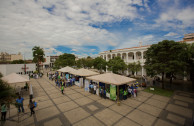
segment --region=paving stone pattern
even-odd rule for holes
[[[61,93],[59,88],[55,85],[54,81],[49,80],[45,75],[43,78],[37,79],[31,79],[30,82],[33,86],[34,96],[33,100],[35,100],[38,104],[37,108],[35,108],[35,114],[32,116],[30,116],[30,111],[28,107],[29,97],[27,92],[23,92],[25,113],[19,113],[19,119],[18,116],[17,110],[12,104],[10,111],[7,115],[8,120],[5,122],[1,122],[1,126],[19,126],[17,125],[26,126],[91,126],[138,126],[142,125],[149,126],[179,126],[183,125],[190,126],[193,113],[194,101],[194,94],[183,92],[177,92],[170,98],[151,94],[143,91],[139,91],[137,97],[135,98],[132,97],[122,101],[120,106],[117,105],[116,102],[108,99],[103,99],[96,95],[85,92],[83,88],[75,86],[65,88],[64,94]]]

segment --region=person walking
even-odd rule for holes
[[[134,97],[138,96],[137,95],[137,90],[138,89],[134,88]]]
[[[2,102],[1,107],[1,119],[2,121],[6,121],[6,117],[7,107],[4,102],[3,104]]]
[[[32,99],[30,99],[29,102],[29,106],[31,113],[31,117],[33,113],[34,114],[35,114],[34,107],[35,109],[34,102],[33,104]]]
[[[94,86],[94,93],[92,94],[96,94],[96,89],[97,87],[95,83]]]
[[[126,100],[127,98],[127,90],[128,89],[124,90],[123,99]]]
[[[63,94],[64,89],[64,82],[62,82],[61,87],[61,91],[63,95],[64,93]]]
[[[22,109],[22,111],[24,114],[23,101],[24,101],[24,98],[21,97],[20,95],[18,99],[16,99],[16,102],[18,106],[18,112],[21,112],[21,109]],[[20,109],[20,108],[22,108]]]

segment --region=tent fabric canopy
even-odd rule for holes
[[[76,71],[77,70],[71,67],[67,66],[58,70],[56,70],[60,72],[71,73],[72,71]]]
[[[79,69],[80,70],[69,72],[72,74],[79,76],[86,76],[84,77],[90,76],[97,75],[100,73],[94,72],[93,71],[86,69],[83,68]]]
[[[10,84],[17,83],[27,82],[30,80],[28,79],[27,79],[18,74],[14,73],[12,73],[6,76],[2,77],[2,81],[3,80]]]
[[[136,79],[131,78],[127,77],[112,73],[105,73],[103,74],[97,75],[89,77],[86,77],[86,79],[92,80],[108,84],[119,85],[127,84],[131,82],[136,81]]]

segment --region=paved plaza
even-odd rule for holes
[[[194,94],[183,92],[178,91],[170,98],[151,94],[143,91],[139,91],[137,98],[129,98],[126,100],[122,101],[120,106],[117,105],[116,102],[108,99],[103,99],[96,95],[86,92],[82,89],[76,86],[69,87],[65,88],[64,95],[62,95],[59,88],[55,85],[54,81],[48,80],[48,78],[44,76],[43,78],[39,79],[31,79],[31,84],[33,85],[34,99],[38,104],[37,108],[35,108],[35,114],[32,116],[30,116],[30,110],[28,107],[29,99],[29,95],[24,95],[24,103],[25,113],[20,113],[18,117],[17,109],[11,105],[10,116],[8,111],[7,116],[8,120],[1,125],[8,126],[67,126],[71,125],[76,126],[137,126],[143,125],[148,126],[181,126],[183,125],[190,126],[192,121],[192,117],[194,110]]]

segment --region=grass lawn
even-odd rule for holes
[[[150,93],[164,96],[171,97],[173,94],[173,90],[169,90],[160,88],[159,87],[151,86],[153,87],[148,87],[145,89],[144,90],[145,92],[149,92]],[[154,88],[154,90],[150,90],[150,88]]]

